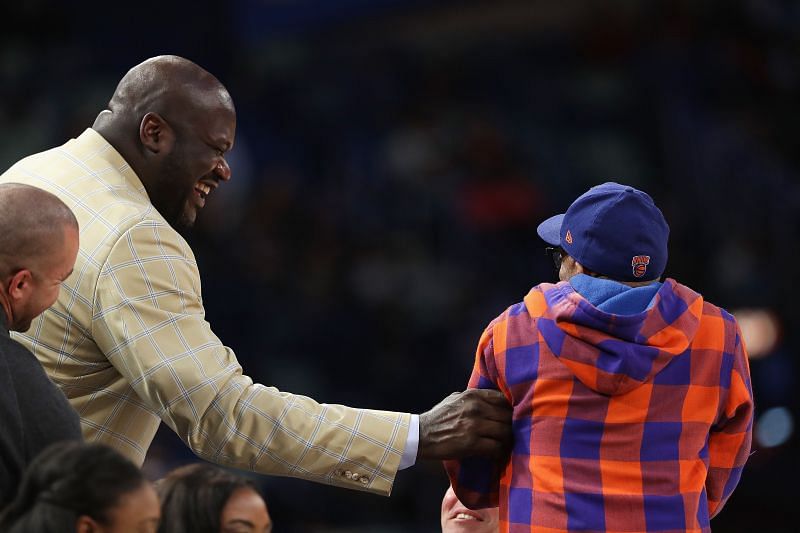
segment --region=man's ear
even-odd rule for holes
[[[143,118],[140,124],[139,134],[142,145],[150,152],[154,154],[165,153],[171,152],[175,142],[175,135],[174,131],[167,121],[157,113],[149,112]]]
[[[77,520],[75,529],[76,533],[94,533],[100,531],[99,525],[91,518],[86,515],[80,515]]]
[[[21,269],[13,274],[8,281],[7,289],[9,297],[12,301],[19,301],[25,299],[32,289],[33,276],[30,270],[26,269]]]
[[[585,268],[576,259],[569,255],[565,254],[562,260],[562,265],[571,276],[585,272]]]
[[[575,269],[576,274],[583,274],[587,275],[591,277],[599,278],[603,276],[587,268],[577,261],[574,261]]]

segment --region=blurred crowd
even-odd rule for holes
[[[793,128],[798,115],[800,6],[781,0],[567,3],[499,1],[385,2],[348,8],[348,17],[294,16],[291,26],[269,25],[273,11],[292,3],[235,1],[221,9],[207,0],[155,12],[118,6],[101,18],[94,9],[41,0],[13,6],[9,31],[0,38],[0,167],[80,133],[104,105],[125,68],[152,54],[169,52],[188,56],[219,76],[234,97],[239,119],[236,144],[229,160],[235,176],[208,203],[189,238],[200,265],[207,319],[254,379],[326,402],[419,412],[449,391],[465,387],[480,332],[509,302],[519,301],[533,284],[556,279],[534,230],[541,220],[566,208],[586,187],[612,179],[647,190],[663,209],[672,229],[668,273],[728,310],[765,309],[775,318],[778,335],[751,367],[758,415],[775,406],[787,409],[790,427],[800,412],[797,390],[798,319],[792,307],[800,297],[792,255],[800,232],[800,152]],[[281,531],[433,531],[447,478],[432,466],[401,473],[392,498],[386,500],[290,480],[258,478]],[[781,531],[793,512],[790,483],[799,472],[795,435],[773,447],[756,445],[738,491],[715,523],[720,531]],[[152,480],[193,458],[163,427],[144,468]],[[115,26],[126,16],[137,30],[124,37]]]

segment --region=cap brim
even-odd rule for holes
[[[565,215],[563,213],[552,217],[542,222],[537,228],[537,233],[544,241],[553,246],[560,246],[560,233],[563,220]]]

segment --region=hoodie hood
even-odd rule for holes
[[[525,298],[525,304],[546,344],[555,356],[572,371],[582,383],[593,390],[606,395],[624,394],[650,380],[676,356],[687,350],[698,329],[703,306],[703,296],[669,278],[662,284],[648,308],[636,314],[616,314],[597,308],[574,289],[569,282],[537,285]]]

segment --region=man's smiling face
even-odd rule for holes
[[[205,112],[184,124],[174,124],[176,139],[172,152],[165,156],[160,169],[158,182],[152,191],[148,190],[152,203],[167,220],[170,224],[179,229],[191,227],[195,223],[198,211],[204,207],[207,198],[218,186],[221,181],[228,181],[231,177],[231,170],[224,156],[230,150],[234,143],[236,120],[235,111],[222,101]]]

